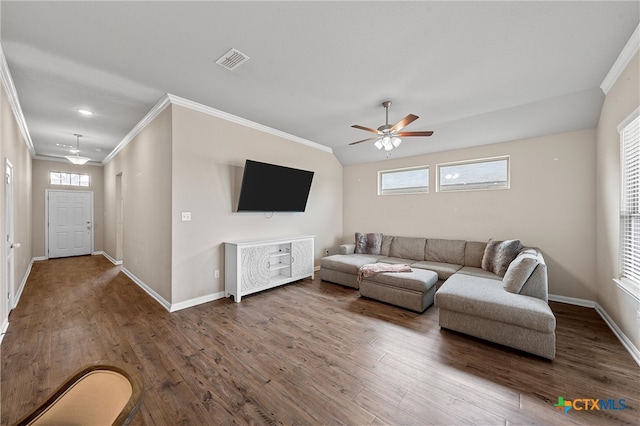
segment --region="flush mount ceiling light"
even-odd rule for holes
[[[90,116],[94,114],[90,111],[86,109],[79,109],[76,111],[82,115],[86,116]]]
[[[75,134],[73,135],[77,138],[75,151],[76,155],[65,156],[65,158],[75,165],[83,165],[91,159],[87,157],[83,157],[79,156],[79,138],[83,136],[84,135],[79,134]]]

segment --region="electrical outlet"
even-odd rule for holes
[[[220,276],[220,272],[219,270],[215,270],[214,275],[215,278],[219,278]]]
[[[191,212],[182,212],[182,221],[191,221]]]

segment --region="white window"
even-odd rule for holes
[[[90,175],[88,174],[71,173],[61,172],[55,172],[51,171],[49,176],[51,185],[77,186],[82,187],[90,187]]]
[[[620,275],[618,284],[637,298],[640,291],[640,115],[637,116],[625,125],[623,121],[621,132],[621,192],[620,215]]]
[[[484,190],[505,189],[509,189],[509,156],[488,158],[460,162],[441,164],[437,164],[437,191],[441,192],[475,190]]]
[[[428,166],[420,166],[418,167],[381,171],[378,172],[378,195],[406,194],[429,193],[429,170]]]

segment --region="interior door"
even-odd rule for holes
[[[48,257],[52,258],[87,255],[92,253],[93,233],[93,193],[81,191],[48,191]]]
[[[6,247],[5,251],[6,255],[5,263],[6,271],[7,295],[6,294],[7,314],[13,307],[13,299],[15,296],[14,271],[14,249],[20,245],[14,243],[14,220],[13,197],[13,167],[10,161],[6,159],[5,164],[5,223],[6,237],[5,241]]]

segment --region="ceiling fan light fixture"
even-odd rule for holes
[[[391,147],[392,150],[391,139],[389,136],[384,136],[382,139],[382,144],[385,148]],[[388,148],[387,150],[389,150]]]
[[[383,145],[381,139],[377,139],[379,140],[376,140],[374,144],[376,148],[380,149],[378,150],[382,149]]]
[[[391,142],[394,148],[397,148],[402,142],[402,140],[401,139],[397,137],[393,137],[391,140]]]

